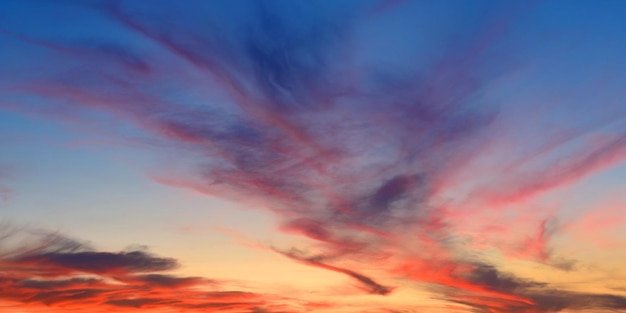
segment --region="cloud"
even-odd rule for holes
[[[514,292],[518,290],[545,286],[545,284],[524,280],[509,274],[502,273],[493,266],[485,264],[477,264],[476,266],[468,276],[467,279],[473,283],[483,286],[487,286],[489,290],[494,290],[502,292]]]
[[[164,309],[179,310],[211,308],[225,312],[239,312],[263,307],[267,300],[265,295],[251,292],[231,290],[213,290],[221,284],[216,281],[198,277],[182,277],[170,274],[154,273],[172,270],[177,263],[174,259],[158,257],[145,251],[109,252],[96,251],[86,245],[57,234],[18,228],[6,223],[0,229],[0,245],[3,249],[0,258],[0,302],[7,301],[21,303],[24,310],[46,309],[51,312],[90,310],[94,312],[118,311],[115,308],[135,309],[139,310]]]
[[[518,297],[518,299],[483,294],[461,289],[449,289],[449,300],[475,308],[480,312],[518,312],[522,313],[539,312],[560,312],[565,309],[578,310],[584,309],[607,310],[620,310],[626,308],[626,296],[577,292],[556,289],[547,283],[534,281],[517,277],[512,274],[502,272],[491,265],[480,263],[475,263],[472,270],[463,277],[468,281],[487,290]]]
[[[142,251],[135,251],[115,253],[101,252],[88,252],[83,252],[47,253],[41,254],[25,255],[15,259],[15,261],[32,266],[38,266],[43,265],[51,267],[57,267],[64,270],[98,274],[105,273],[124,272],[129,273],[161,271],[174,269],[177,265],[175,260],[154,257],[147,253]]]
[[[388,295],[394,288],[384,286],[378,283],[371,278],[360,273],[348,269],[327,264],[321,261],[326,257],[320,256],[307,257],[302,255],[302,252],[293,249],[289,251],[276,251],[281,254],[290,258],[311,266],[313,266],[332,271],[347,275],[360,283],[368,293],[382,295]]]
[[[92,278],[69,278],[71,279],[51,280],[25,279],[20,281],[20,285],[25,288],[42,289],[63,289],[71,287],[75,287],[89,285],[96,285],[102,281],[100,279]]]
[[[145,275],[136,275],[132,277],[123,277],[119,279],[122,281],[127,281],[131,283],[143,283],[149,286],[154,287],[174,288],[187,287],[205,284],[210,282],[200,277],[178,277],[169,275],[157,274],[147,274]]]
[[[604,140],[590,144],[579,155],[571,157],[556,164],[550,164],[537,170],[537,172],[529,173],[510,182],[505,182],[500,188],[507,188],[505,190],[495,191],[493,195],[483,197],[488,198],[497,203],[518,202],[523,199],[547,192],[552,189],[578,181],[582,178],[603,169],[622,163],[626,158],[626,137],[622,134],[617,134]]]
[[[501,99],[493,94],[509,94],[508,90],[526,90],[512,69],[531,58],[526,36],[542,38],[543,34],[520,36],[519,28],[535,28],[523,23],[530,5],[517,6],[489,3],[457,10],[401,1],[311,3],[295,1],[237,3],[160,1],[150,5],[131,1],[62,3],[68,15],[89,25],[61,34],[44,32],[41,25],[61,23],[50,16],[28,27],[17,27],[30,21],[2,22],[2,36],[21,43],[11,52],[16,55],[42,54],[45,58],[19,58],[16,79],[0,80],[0,106],[16,111],[87,124],[94,119],[112,122],[105,130],[125,138],[140,138],[180,154],[181,163],[151,175],[159,182],[237,201],[274,212],[282,219],[279,230],[313,240],[310,256],[284,249],[275,250],[297,262],[347,275],[369,294],[388,295],[392,289],[365,275],[374,260],[389,277],[453,289],[452,301],[485,311],[518,312],[553,311],[563,308],[588,308],[571,298],[587,298],[590,308],[620,307],[620,296],[579,294],[502,273],[496,265],[476,264],[475,257],[493,254],[570,269],[572,262],[560,262],[551,243],[561,230],[554,217],[560,210],[536,209],[531,201],[626,161],[624,131],[619,123],[625,114],[623,107],[575,101],[551,104],[554,115],[540,116],[533,97],[545,92],[540,85]],[[129,285],[157,289],[198,287],[208,281],[162,274],[177,267],[176,261],[143,251],[97,252],[57,237],[51,247],[9,251],[4,259],[15,260],[13,266],[53,277],[66,273],[103,275]],[[246,301],[180,303],[176,298],[139,294],[132,299],[110,297],[104,302],[120,307],[240,308],[259,311],[262,305],[240,294]],[[95,298],[110,294],[107,286],[87,293],[70,290],[38,297],[47,299]],[[361,266],[355,269],[332,265],[348,260]],[[185,289],[193,298],[203,294]],[[548,40],[530,46],[550,46]],[[577,96],[584,88],[570,88]],[[203,295],[214,300],[224,295]]]

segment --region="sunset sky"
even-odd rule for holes
[[[0,2],[0,312],[15,313],[202,313],[326,313],[593,313],[626,312],[626,1],[558,0],[549,1],[256,0],[4,0]]]

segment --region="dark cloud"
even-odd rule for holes
[[[332,271],[346,275],[357,281],[368,293],[382,295],[386,295],[392,292],[393,288],[391,287],[384,286],[378,283],[371,278],[360,273],[344,268],[328,264],[322,261],[326,258],[323,256],[305,256],[301,251],[294,249],[287,251],[276,251],[290,258],[308,265]]]
[[[552,287],[547,283],[520,278],[510,273],[504,273],[491,265],[480,263],[474,263],[472,272],[464,276],[468,281],[477,286],[483,287],[487,290],[498,292],[504,295],[515,296],[510,298],[504,297],[490,296],[479,293],[472,294],[460,289],[450,291],[450,301],[466,305],[474,308],[479,312],[513,312],[526,313],[539,312],[543,313],[560,312],[565,309],[578,310],[586,310],[590,309],[601,310],[621,310],[626,309],[626,297],[615,295],[586,293],[561,290]]]
[[[518,278],[511,274],[503,273],[491,265],[483,264],[476,264],[473,270],[466,278],[471,282],[477,285],[487,287],[487,289],[507,293],[514,293],[536,287],[544,287],[546,283],[539,283]]]
[[[135,299],[131,299],[109,300],[104,303],[106,304],[121,307],[140,308],[147,305],[153,305],[157,304],[166,306],[179,301],[175,300],[168,300],[148,298],[137,298]]]
[[[149,274],[147,275],[136,275],[131,278],[139,282],[145,283],[148,286],[173,288],[184,287],[188,286],[199,285],[207,283],[208,281],[202,278],[198,277],[178,277],[169,275],[157,274]]]
[[[133,251],[124,251],[115,253],[94,251],[89,245],[60,235],[40,230],[26,230],[14,227],[8,223],[1,226],[2,239],[5,243],[0,252],[0,257],[24,268],[33,268],[44,273],[74,273],[79,272],[96,274],[117,273],[128,274],[171,270],[177,267],[179,263],[174,259],[157,257],[146,251],[139,250]],[[15,237],[23,237],[26,242],[16,241]]]
[[[539,309],[545,312],[557,312],[566,309],[584,310],[593,309],[620,310],[626,309],[626,297],[617,295],[599,294],[581,293],[558,290],[543,290],[530,296],[536,304]]]
[[[52,280],[48,280],[26,279],[15,282],[24,288],[41,289],[62,289],[84,286],[97,285],[102,282],[101,279],[91,278],[70,278],[72,279]]]
[[[16,261],[36,266],[41,265],[45,266],[60,267],[69,270],[79,271],[88,273],[127,272],[132,273],[170,270],[176,268],[178,264],[174,259],[159,258],[142,251],[131,251],[129,252],[112,253],[106,252],[87,252],[65,253],[48,253],[37,255],[30,255],[19,258]]]
[[[222,290],[212,291],[220,282],[199,277],[183,277],[160,273],[151,273],[172,270],[177,263],[174,259],[158,257],[145,251],[114,252],[98,252],[84,244],[60,235],[39,230],[31,230],[12,226],[9,222],[0,226],[0,248],[4,249],[0,255],[0,300],[7,300],[38,309],[62,309],[67,311],[88,309],[94,312],[103,312],[116,308],[139,309],[165,308],[169,310],[199,310],[212,308],[245,311],[253,310],[266,302],[261,294],[234,290]]]
[[[53,291],[43,291],[35,294],[27,299],[24,300],[25,303],[37,302],[47,305],[52,305],[61,303],[74,302],[79,302],[82,300],[90,300],[96,298],[105,292],[105,290],[93,289],[67,289],[69,290]]]

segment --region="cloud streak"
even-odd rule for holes
[[[327,264],[323,262],[324,256],[315,256],[311,257],[303,256],[301,251],[294,250],[288,251],[276,251],[281,254],[290,258],[308,265],[340,273],[348,276],[359,282],[363,286],[364,286],[368,293],[382,295],[386,295],[390,293],[393,288],[384,286],[381,285],[369,277],[351,270]]]
[[[264,307],[272,297],[252,292],[221,289],[220,282],[199,277],[183,277],[167,274],[179,264],[173,259],[159,257],[145,251],[104,252],[96,251],[84,244],[57,234],[17,228],[5,223],[1,228],[0,247],[0,302],[9,301],[23,304],[22,309],[27,312],[45,309],[51,312],[60,312],[67,310],[101,312],[127,312],[132,309],[137,311],[184,310],[231,312],[253,311]]]

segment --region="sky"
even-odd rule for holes
[[[281,0],[184,1],[100,0],[0,0],[0,312],[155,313],[294,313],[298,312],[377,313],[591,313],[626,312],[626,89],[626,2],[616,0],[476,1],[359,0],[317,1]]]

